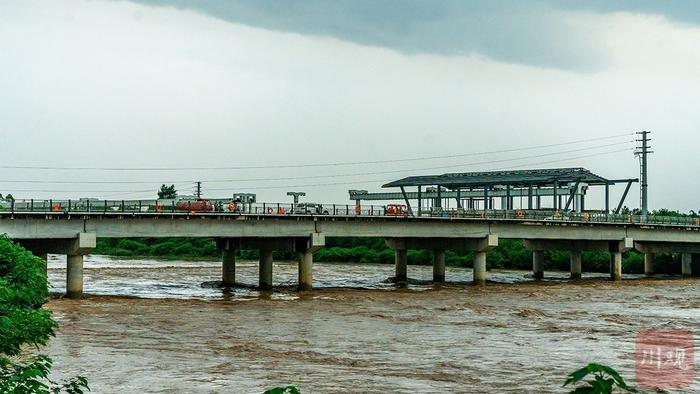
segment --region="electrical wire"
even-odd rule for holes
[[[633,141],[627,141],[623,142],[585,147],[575,149],[553,152],[535,155],[522,156],[513,158],[508,158],[438,166],[419,168],[370,172],[351,173],[322,175],[298,176],[270,178],[217,179],[203,180],[198,180],[207,183],[255,182],[268,181],[280,181],[329,178],[345,177],[399,173],[454,168],[476,165],[499,163],[515,161],[532,158],[537,158],[553,156],[564,154],[628,144]],[[143,184],[166,183],[179,183],[194,182],[189,180],[171,181],[57,181],[35,180],[0,180],[0,183],[18,183],[41,184]]]
[[[361,184],[381,182],[388,182],[393,179],[377,179],[373,180],[363,180],[340,182],[312,184],[274,186],[249,186],[249,189],[262,190],[307,187],[312,187],[333,186],[355,184]],[[13,192],[37,192],[60,193],[71,193],[75,192],[90,193],[119,193],[124,192],[124,195],[142,193],[153,193],[152,189],[133,191],[111,190],[52,190],[20,189]],[[632,148],[624,148],[611,151],[601,152],[586,155],[582,155],[560,159],[530,163],[525,163],[526,166],[533,166],[556,163],[564,162],[573,160],[600,156],[629,151],[632,151]],[[223,191],[234,190],[240,187],[232,187],[228,188],[210,188],[209,191]],[[483,171],[496,171],[510,168],[509,167],[487,169]],[[537,156],[520,157],[519,160],[532,158]],[[401,172],[411,173],[414,170],[401,170]],[[497,160],[489,163],[504,161],[505,160]],[[182,183],[177,185],[182,187]],[[366,173],[364,175],[371,175]]]
[[[634,133],[625,133],[615,135],[557,143],[483,152],[475,152],[459,154],[423,157],[368,161],[341,162],[325,163],[295,164],[290,164],[247,166],[213,167],[74,167],[52,166],[33,166],[1,165],[0,169],[45,170],[57,170],[70,171],[74,170],[87,171],[182,171],[205,170],[235,170],[297,168],[342,166],[393,163],[451,158],[506,153],[562,146],[573,144],[607,140],[634,135]]]
[[[330,183],[295,185],[275,186],[265,186],[250,188],[256,190],[279,189],[291,188],[310,187],[333,186],[355,184],[361,184],[383,182],[389,182],[394,179],[382,179],[374,180],[367,180],[331,183]],[[529,166],[535,166],[568,161],[577,159],[594,157],[629,151],[632,149],[619,149],[613,151],[584,155],[562,159],[526,164]],[[234,188],[213,188],[209,191],[223,191],[234,190]],[[504,167],[502,168],[496,168],[484,170],[485,171],[495,171],[507,169],[510,167]]]

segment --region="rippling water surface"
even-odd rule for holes
[[[201,284],[220,279],[220,262],[206,262],[112,259],[100,256],[87,256],[85,263],[85,290],[88,296],[82,300],[54,299],[49,304],[61,326],[46,350],[54,359],[57,376],[80,374],[89,376],[94,392],[226,392],[257,393],[276,385],[296,384],[304,393],[327,392],[514,392],[566,392],[560,387],[569,372],[592,361],[610,364],[634,384],[634,339],[639,328],[678,327],[697,332],[700,321],[699,279],[644,279],[630,274],[622,283],[608,282],[602,274],[586,275],[582,281],[568,282],[566,273],[546,273],[550,279],[536,284],[521,271],[493,271],[486,287],[470,286],[471,270],[448,267],[446,285],[431,285],[432,267],[409,265],[409,276],[416,281],[407,288],[397,288],[384,280],[393,275],[393,265],[347,264],[314,264],[314,291],[298,293],[293,290],[297,273],[296,263],[274,263],[274,293],[256,292],[257,262],[237,262],[237,280],[246,285],[229,292]],[[65,287],[65,260],[51,255],[48,275],[56,293]],[[698,392],[698,382],[689,388],[673,392]]]

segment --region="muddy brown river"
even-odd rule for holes
[[[464,393],[559,393],[568,373],[593,361],[614,366],[630,383],[635,384],[635,338],[640,328],[685,328],[697,335],[700,321],[700,280],[668,278],[654,279],[626,276],[622,283],[608,282],[603,275],[584,275],[584,280],[573,283],[565,279],[568,273],[548,273],[549,279],[537,283],[526,278],[523,271],[493,271],[486,287],[471,286],[471,270],[447,267],[448,284],[436,286],[426,282],[431,276],[431,266],[409,266],[409,277],[418,280],[403,290],[383,281],[394,273],[391,265],[349,264],[314,264],[314,291],[300,294],[292,290],[297,268],[295,263],[275,263],[274,270],[276,291],[269,295],[245,287],[230,293],[201,284],[221,277],[219,262],[203,262],[112,259],[100,256],[86,257],[85,300],[53,299],[48,305],[61,325],[56,336],[44,351],[53,357],[55,377],[79,374],[87,376],[95,393],[261,393],[267,388],[294,383],[304,393],[385,393],[389,392]],[[48,274],[56,292],[64,288],[65,260],[51,255]],[[257,262],[238,262],[238,280],[253,286],[257,281]],[[690,387],[668,392],[699,392],[697,379]]]

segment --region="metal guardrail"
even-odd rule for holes
[[[530,221],[575,222],[669,225],[694,226],[700,227],[700,217],[686,216],[671,216],[649,215],[645,218],[641,215],[615,214],[597,211],[577,212],[569,212],[549,210],[490,210],[442,209],[422,210],[419,216],[415,210],[413,217],[407,213],[388,210],[385,205],[323,204],[301,203],[296,205],[288,203],[235,203],[228,199],[210,199],[211,210],[188,209],[184,205],[188,201],[164,200],[35,200],[31,199],[0,203],[0,214],[33,213],[59,214],[64,213],[113,213],[182,214],[196,215],[201,214],[234,215],[268,215],[272,216],[293,215],[330,216],[354,217],[352,216],[406,218],[410,217],[451,219],[455,218],[478,219],[504,219]]]

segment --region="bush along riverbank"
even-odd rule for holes
[[[48,287],[45,269],[46,263],[5,236],[0,235],[0,393],[81,394],[89,390],[87,378],[80,376],[61,382],[56,382],[50,379],[52,360],[47,355],[36,354],[40,346],[44,346],[55,333],[58,324],[52,319],[51,312],[42,306],[48,301]]]
[[[134,258],[141,257],[151,257],[171,259],[218,259],[221,255],[212,238],[130,238],[126,239],[99,239],[93,254]],[[326,246],[315,253],[313,258],[317,262],[338,262],[394,264],[394,251],[386,246],[382,238],[337,238],[326,238]],[[532,268],[532,253],[524,248],[522,240],[512,240],[502,239],[498,247],[487,253],[487,268],[492,269],[519,269],[528,270]],[[583,272],[609,272],[610,253],[606,252],[582,252]],[[665,274],[680,274],[680,256],[659,254],[654,256],[655,272]],[[545,270],[569,270],[569,251],[546,251],[545,256]],[[631,251],[623,254],[623,271],[627,273],[644,273],[644,255],[635,251]],[[447,250],[446,255],[447,266],[471,267],[475,253],[464,250]],[[432,263],[432,250],[409,250],[408,255],[408,264],[427,265]],[[259,258],[259,252],[255,250],[239,250],[236,257],[245,260],[255,260]],[[298,256],[292,251],[275,251],[274,256],[275,260],[294,260]]]

